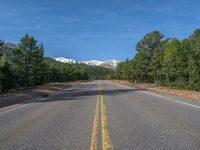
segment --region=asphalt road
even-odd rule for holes
[[[31,103],[19,105],[0,110],[0,150],[74,150],[101,149],[138,150],[200,150],[200,105],[195,103],[188,102],[171,96],[161,95],[146,91],[131,88],[115,84],[108,81],[93,81],[68,89],[64,92]]]

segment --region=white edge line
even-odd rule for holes
[[[199,108],[200,110],[200,106],[191,104],[186,102],[180,101],[182,100],[177,100],[173,98],[169,98],[169,97],[158,94],[145,91],[139,91],[141,92],[155,96],[164,98],[171,101],[182,104],[196,108]]]
[[[200,106],[191,104],[189,103],[174,99],[175,98],[171,98],[158,94],[146,91],[139,91],[141,92],[155,96],[164,98],[171,101],[182,104],[196,108],[200,109]],[[123,87],[134,89],[134,88],[127,86],[116,83],[113,83],[120,86]],[[112,83],[114,82],[110,82]]]
[[[9,109],[14,108],[20,105],[21,104],[15,104],[13,105],[0,108],[0,112],[1,111]]]
[[[26,107],[27,106],[33,103],[28,103],[26,104],[17,104],[2,108],[0,110],[1,111],[3,112],[0,112],[0,116],[1,115],[11,112],[20,108]],[[70,90],[75,88],[78,86],[73,86],[71,87],[66,89],[66,91],[61,91],[63,92],[56,93],[50,96],[57,95],[64,93],[68,90]],[[47,97],[43,98],[39,98],[38,101],[44,101]],[[37,102],[37,101],[38,100],[34,101]],[[11,108],[14,107],[13,109]]]
[[[29,105],[33,103],[29,103],[27,104],[23,104],[12,109],[7,108],[9,109],[9,110],[1,112],[0,115],[2,115],[6,113],[11,112],[18,109]]]

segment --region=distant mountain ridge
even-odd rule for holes
[[[9,42],[5,42],[4,45],[4,47],[11,49],[16,49],[17,47],[17,45]]]
[[[91,60],[87,61],[81,60],[69,59],[62,57],[58,57],[56,58],[52,58],[55,60],[59,62],[65,63],[76,64],[84,64],[92,66],[98,66],[105,67],[111,69],[115,69],[120,61],[114,59],[112,60],[101,61],[99,60]],[[15,48],[16,49],[18,47],[17,45],[9,42],[5,42],[4,45],[5,48],[6,46],[7,50],[6,50],[8,54],[11,54]]]
[[[85,61],[81,60],[69,59],[62,57],[53,58],[56,60],[56,61],[65,63],[78,64],[84,64],[94,66],[100,66],[112,69],[115,69],[117,66],[119,62],[120,61],[113,59],[115,60],[108,60],[104,61],[94,60]]]

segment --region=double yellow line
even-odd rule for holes
[[[94,119],[93,126],[92,137],[91,141],[90,150],[97,150],[98,148],[98,129],[99,113],[99,104],[101,108],[101,129],[102,145],[102,150],[112,150],[113,148],[113,146],[110,139],[109,134],[107,127],[107,123],[106,110],[104,99],[102,92],[102,86],[99,86],[98,89],[98,94],[96,103],[96,107]]]

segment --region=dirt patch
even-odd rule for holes
[[[26,102],[31,101],[34,99],[41,97],[46,97],[55,93],[61,92],[68,88],[75,86],[77,86],[83,83],[84,82],[67,82],[65,83],[50,83],[45,85],[39,86],[35,88],[31,88],[24,90],[16,92],[8,93],[0,95],[0,108],[5,107],[12,105]]]
[[[159,87],[154,84],[147,83],[141,84],[130,83],[129,81],[113,80],[114,83],[116,83],[129,86],[138,88],[143,89],[144,89],[156,92],[163,94],[168,94],[183,98],[198,102],[200,102],[200,92],[187,90],[174,89],[166,87],[160,86]]]

